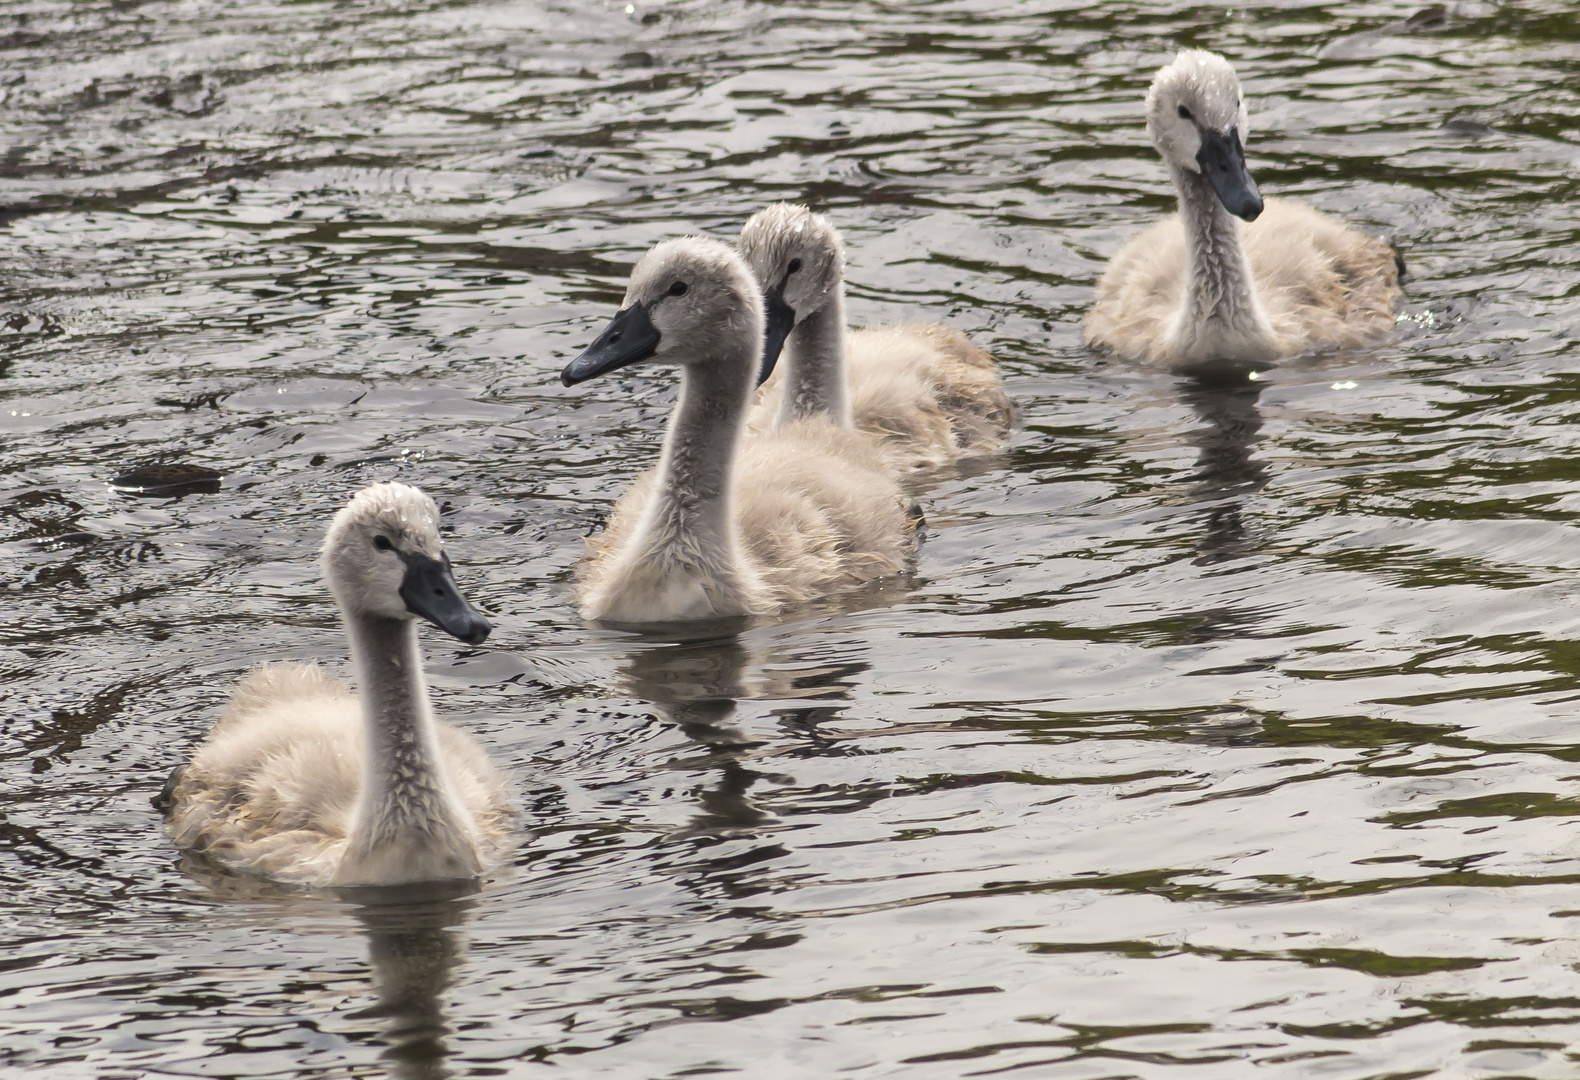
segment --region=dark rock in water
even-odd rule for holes
[[[99,538],[95,533],[84,531],[73,531],[54,536],[38,538],[35,542],[35,546],[42,550],[53,551],[69,547],[84,547],[98,542]]]
[[[158,464],[139,467],[112,479],[109,486],[120,491],[142,495],[165,496],[194,493],[212,493],[220,490],[223,474],[200,466],[181,464]]]
[[[1453,134],[1463,135],[1474,138],[1478,138],[1494,134],[1497,130],[1492,126],[1484,122],[1464,117],[1451,117],[1443,121],[1440,125],[1440,129]]]
[[[1415,12],[1403,20],[1402,28],[1410,31],[1426,29],[1436,29],[1446,25],[1449,19],[1449,13],[1447,5],[1441,4],[1432,4]]]

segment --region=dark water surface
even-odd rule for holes
[[[1563,0],[1417,11],[1408,3],[1202,7],[1139,3],[742,3],[19,0],[0,9],[0,453],[0,678],[0,1072],[60,1076],[968,1077],[1574,1077],[1580,1069],[1580,701],[1580,20]],[[641,370],[566,392],[556,373],[612,311],[643,248],[685,230],[731,237],[748,213],[776,198],[808,198],[846,231],[855,321],[947,316],[1002,359],[1024,419],[1012,449],[925,491],[931,532],[915,579],[713,642],[679,645],[581,626],[569,606],[569,570],[612,499],[655,457],[674,377]],[[234,678],[261,658],[319,658],[344,671],[344,646],[313,559],[327,516],[361,483],[394,477],[420,483],[446,504],[463,587],[499,618],[485,648],[424,635],[438,702],[507,768],[530,835],[513,866],[468,898],[294,896],[180,865],[147,801],[216,715]],[[1414,273],[1395,346],[1292,363],[1242,388],[1207,388],[1088,353],[1078,323],[1104,259],[1172,200],[1139,118],[1149,75],[1178,43],[1219,48],[1237,64],[1252,103],[1251,161],[1265,194],[1297,195],[1399,243]],[[137,466],[176,462],[222,471],[222,487],[173,498],[118,493],[106,481]]]

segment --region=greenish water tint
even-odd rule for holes
[[[1580,602],[1580,347],[1580,23],[1565,3],[1186,6],[961,0],[942,3],[132,2],[29,1],[0,10],[0,546],[0,669],[7,701],[0,743],[0,1072],[57,1076],[680,1076],[1570,1077],[1580,1068]],[[655,457],[673,377],[642,370],[566,392],[556,374],[612,312],[630,265],[651,242],[689,230],[730,237],[750,212],[778,198],[808,198],[845,230],[854,320],[948,317],[1001,358],[1024,421],[1006,454],[928,482],[929,537],[915,578],[714,641],[666,642],[582,627],[569,607],[569,571],[615,495]],[[437,703],[508,767],[530,836],[511,869],[467,896],[296,896],[180,863],[147,803],[252,662],[314,657],[344,671],[343,645],[312,558],[327,517],[358,484],[393,476],[422,484],[444,504],[460,580],[499,628],[483,649],[425,636]],[[1104,260],[1172,200],[1139,118],[1149,73],[1179,44],[1217,48],[1236,62],[1252,106],[1250,161],[1264,194],[1297,196],[1397,242],[1413,274],[1396,344],[1288,364],[1243,387],[1202,387],[1085,351],[1078,324]],[[110,480],[172,462],[222,472],[173,496],[112,489]]]

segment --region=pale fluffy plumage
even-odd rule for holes
[[[226,710],[173,785],[169,829],[178,847],[198,851],[227,866],[288,883],[319,886],[332,884],[345,853],[361,786],[366,743],[360,704],[350,687],[313,664],[279,663],[256,668],[238,684]],[[501,776],[472,737],[439,720],[436,729],[447,781],[475,823],[479,868],[495,867],[508,849],[514,817]]]
[[[312,664],[276,664],[256,668],[236,687],[225,713],[167,787],[168,828],[177,845],[235,869],[305,886],[374,885],[474,877],[497,864],[509,846],[513,813],[500,777],[473,738],[431,717],[413,620],[403,590],[411,584],[408,561],[443,561],[436,506],[417,489],[394,483],[365,488],[336,517],[324,544],[323,569],[351,639],[363,697]],[[446,562],[443,581],[453,589]],[[424,578],[429,594],[437,579]]]
[[[737,545],[733,556],[735,583],[705,569],[709,560],[682,536],[637,536],[654,498],[660,469],[649,470],[616,502],[604,532],[588,539],[589,553],[578,567],[578,595],[584,617],[640,623],[746,614],[761,615],[903,571],[915,554],[917,518],[908,509],[890,472],[874,465],[872,441],[817,417],[751,435],[743,441],[735,465],[733,492]]]
[[[1255,223],[1237,223],[1255,284],[1256,296],[1270,330],[1264,358],[1272,360],[1321,349],[1358,347],[1384,340],[1393,331],[1395,308],[1401,296],[1395,254],[1389,246],[1299,202],[1269,199]],[[1180,354],[1170,336],[1170,322],[1180,310],[1186,280],[1187,240],[1180,216],[1175,214],[1133,238],[1110,263],[1098,286],[1097,300],[1086,319],[1087,341],[1126,356],[1166,365],[1205,362],[1212,357]]]
[[[952,327],[936,323],[854,330],[846,338],[849,401],[853,427],[877,437],[885,461],[900,472],[949,465],[963,458],[1001,450],[1013,421],[1013,408],[1002,386],[994,359]],[[777,373],[764,385],[747,421],[753,431],[771,428],[780,412],[785,379]]]
[[[744,420],[763,341],[762,299],[750,272],[735,251],[715,241],[692,237],[659,244],[635,268],[622,312],[643,311],[658,336],[650,357],[682,367],[682,390],[665,436],[663,459],[617,501],[605,532],[589,540],[589,552],[578,569],[577,600],[585,618],[633,625],[763,614],[904,569],[918,541],[909,505],[869,437],[815,417],[743,439]],[[568,383],[595,376],[575,373],[601,346],[597,343],[567,368]]]
[[[1248,120],[1238,81],[1227,62],[1211,53],[1188,49],[1158,72],[1148,96],[1148,130],[1168,166],[1180,198],[1180,212],[1133,238],[1105,269],[1085,325],[1087,343],[1130,357],[1183,370],[1217,364],[1254,365],[1313,350],[1362,346],[1384,340],[1393,330],[1395,308],[1401,296],[1397,258],[1389,246],[1300,203],[1270,199],[1252,223],[1233,218],[1225,209],[1196,161],[1203,130],[1244,137]]]
[[[1001,448],[1013,421],[1013,407],[1004,391],[993,358],[950,327],[935,323],[845,332],[843,306],[843,244],[829,221],[802,206],[780,203],[758,212],[743,227],[738,244],[764,291],[775,290],[794,312],[795,324],[773,376],[763,386],[747,423],[755,431],[816,413],[827,413],[837,424],[850,425],[878,437],[886,462],[902,471],[949,464],[963,457]],[[787,407],[785,387],[794,387]]]

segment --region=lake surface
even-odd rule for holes
[[[57,1077],[978,1077],[1575,1077],[1580,1064],[1580,871],[1580,21],[1562,0],[1424,9],[1409,4],[897,3],[23,0],[0,9],[0,590],[7,616],[0,630],[0,1073]],[[710,641],[674,642],[583,626],[570,605],[570,570],[616,495],[655,458],[674,374],[642,369],[566,391],[556,375],[617,307],[629,267],[653,241],[693,230],[729,239],[756,208],[808,199],[845,232],[855,322],[945,317],[999,357],[1022,420],[1010,450],[924,485],[929,534],[914,577]],[[507,768],[527,833],[515,863],[469,896],[295,894],[180,863],[148,801],[216,716],[234,679],[259,659],[317,658],[344,672],[344,643],[314,562],[325,521],[358,485],[391,477],[419,483],[443,503],[461,584],[498,624],[483,648],[423,634],[437,704]],[[1252,106],[1251,165],[1265,194],[1299,196],[1399,245],[1412,269],[1397,342],[1377,351],[1305,358],[1237,387],[1204,387],[1084,349],[1079,324],[1104,260],[1173,201],[1140,119],[1149,76],[1181,44],[1219,49],[1236,63]],[[224,482],[176,499],[118,493],[110,478],[158,462],[211,467]]]

